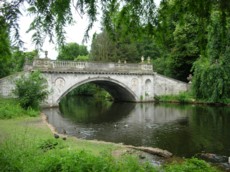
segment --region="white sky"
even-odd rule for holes
[[[82,19],[74,10],[73,15],[74,20],[75,18],[76,23],[72,26],[70,26],[66,27],[66,41],[67,43],[71,42],[75,42],[82,45],[82,41],[85,33],[85,31],[88,25],[88,20],[86,16],[85,15]],[[32,18],[28,16],[24,16],[22,17],[21,17],[19,22],[20,30],[20,34],[23,41],[25,42],[24,47],[25,51],[31,51],[35,49],[35,45],[32,44],[31,37],[32,33],[26,33],[32,20]],[[49,40],[45,41],[43,48],[42,46],[43,51],[48,51],[48,57],[52,59],[56,59],[58,53],[54,44],[48,42],[48,41]],[[97,21],[94,25],[93,29],[89,32],[89,37],[90,37],[87,43],[83,43],[88,47],[88,51],[89,50],[91,43],[91,39],[93,35],[95,32],[100,33],[100,21]],[[45,57],[44,52],[40,52],[40,58],[41,58]],[[161,0],[155,0],[156,6],[159,6],[159,4]],[[98,20],[100,20],[99,17]]]

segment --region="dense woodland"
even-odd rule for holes
[[[170,77],[187,82],[187,77],[192,73],[192,86],[193,94],[196,99],[201,99],[210,102],[229,102],[230,96],[230,0],[199,0],[195,1],[191,0],[162,0],[158,8],[154,5],[154,0],[110,0],[106,1],[102,0],[68,0],[64,1],[58,0],[53,1],[45,0],[25,0],[15,1],[8,2],[4,2],[0,9],[0,78],[21,70],[26,57],[32,59],[37,55],[46,37],[59,46],[59,52],[58,59],[63,60],[73,60],[80,61],[84,60],[101,61],[112,61],[117,62],[117,60],[140,63],[140,56],[150,57],[155,71]],[[65,43],[65,26],[72,23],[74,20],[71,9],[75,10],[81,15],[88,15],[90,20],[88,28],[85,35],[86,40],[89,32],[97,18],[97,13],[102,10],[102,33],[94,33],[90,53],[84,45],[79,45],[75,43]],[[20,39],[19,31],[18,18],[21,14],[20,8],[26,3],[29,3],[28,13],[34,17],[34,21],[32,22],[28,31],[33,32],[32,40],[36,46],[37,50],[30,52],[24,52],[20,49],[23,47],[23,40]]]

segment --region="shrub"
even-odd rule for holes
[[[22,76],[20,79],[16,80],[16,87],[14,91],[15,95],[19,98],[20,105],[25,109],[31,108],[36,109],[38,108],[40,103],[47,97],[48,93],[47,89],[46,82],[45,78],[42,77],[39,71],[36,71],[31,73],[27,76]]]

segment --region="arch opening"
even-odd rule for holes
[[[75,84],[75,85],[68,89],[59,97],[58,102],[59,103],[61,99],[67,95],[70,92],[78,87],[88,83],[91,83],[96,85],[105,90],[113,97],[114,101],[119,102],[136,102],[137,100],[135,93],[126,86],[123,84],[115,80],[113,80],[106,78],[91,78],[93,79],[88,79],[84,81]]]
[[[114,101],[119,101],[134,102],[135,100],[135,96],[129,91],[125,88],[115,83],[107,81],[95,81],[91,82],[93,83],[104,89],[108,92],[110,93],[110,94],[114,99]]]

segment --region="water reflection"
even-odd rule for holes
[[[225,107],[217,108],[197,106],[165,105],[161,104],[157,105],[150,103],[141,104],[125,103],[98,102],[91,99],[77,99],[72,97],[61,102],[60,109],[46,109],[43,111],[47,114],[49,122],[60,132],[66,131],[70,135],[80,138],[101,140],[134,145],[139,146],[146,146],[159,147],[170,151],[177,155],[189,157],[196,153],[204,151],[222,154],[229,156],[230,154],[230,114],[230,107]]]

